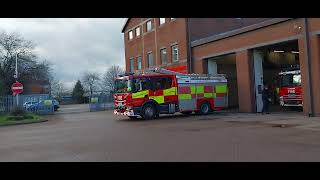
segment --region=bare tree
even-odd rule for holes
[[[61,100],[64,95],[68,94],[68,92],[64,85],[61,81],[54,79],[53,80],[52,79],[50,83],[51,89],[50,87],[51,91],[51,96],[59,100]]]
[[[33,51],[35,46],[33,42],[26,40],[18,34],[12,33],[1,32],[0,35],[0,80],[4,87],[4,94],[8,94],[10,91],[10,85],[14,82],[15,66],[15,58],[17,54],[18,60],[18,69],[19,73],[18,80],[23,83],[27,82],[28,80],[35,79],[43,79],[45,74],[47,74],[49,64],[43,63],[37,63],[37,58]]]
[[[100,77],[98,73],[92,72],[86,72],[85,74],[84,72],[83,79],[83,83],[86,89],[89,90],[90,94],[90,98],[92,95],[94,90],[97,88],[98,82],[100,79]]]
[[[115,78],[120,75],[125,73],[124,69],[119,66],[115,65],[114,65],[107,69],[107,70],[103,76],[102,83],[102,89],[104,89],[106,91],[115,92]]]

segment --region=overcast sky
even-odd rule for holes
[[[3,18],[0,21],[0,29],[9,32],[14,32],[18,33],[28,40],[32,40],[36,45],[35,53],[42,59],[45,59],[52,63],[57,79],[61,80],[69,89],[73,86],[76,80],[80,78],[82,73],[86,71],[94,71],[100,73],[105,72],[107,68],[114,64],[124,67],[124,46],[123,35],[120,31],[125,19],[121,18],[106,18],[88,19],[80,18],[76,19],[66,18],[37,18],[31,19],[27,18],[15,19],[11,18],[7,19]]]

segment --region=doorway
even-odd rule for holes
[[[270,100],[271,100],[269,108],[270,112],[296,112],[302,111],[302,107],[294,104],[287,106],[282,106],[280,102],[281,102],[281,92],[283,89],[283,80],[284,78],[283,73],[290,73],[294,71],[299,71],[300,69],[299,55],[298,40],[293,40],[295,41],[290,41],[271,45],[253,49],[252,58],[253,58],[254,80],[255,87],[254,88],[255,92],[256,112],[261,112],[263,106],[262,95],[262,91],[264,86],[268,86],[270,91]],[[301,83],[299,84],[291,84],[291,88],[297,88],[301,89]]]

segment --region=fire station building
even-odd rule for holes
[[[211,74],[225,74],[228,80],[228,103],[230,108],[235,108],[240,112],[260,112],[262,107],[261,88],[267,84],[273,91],[279,90],[279,80],[280,73],[297,67],[301,72],[299,82],[302,88],[302,97],[303,111],[304,115],[320,116],[320,95],[319,91],[320,73],[320,18],[128,18],[122,29],[124,36],[126,72],[140,72],[150,67],[161,67],[171,70],[188,73]],[[287,109],[279,106],[279,99],[274,92],[271,105],[275,105],[271,109],[275,111],[287,111]]]

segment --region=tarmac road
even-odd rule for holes
[[[303,119],[301,115],[272,114],[263,116],[254,114],[228,113],[221,113],[204,116],[187,116],[181,115],[171,116],[163,116],[158,119],[147,121],[137,120],[133,121],[121,116],[114,116],[112,111],[88,112],[85,106],[73,105],[62,108],[56,115],[46,116],[49,121],[43,123],[13,126],[0,127],[0,161],[143,161],[232,161],[320,161],[320,131],[293,127],[282,128],[273,124],[261,123],[278,119],[288,121]]]

